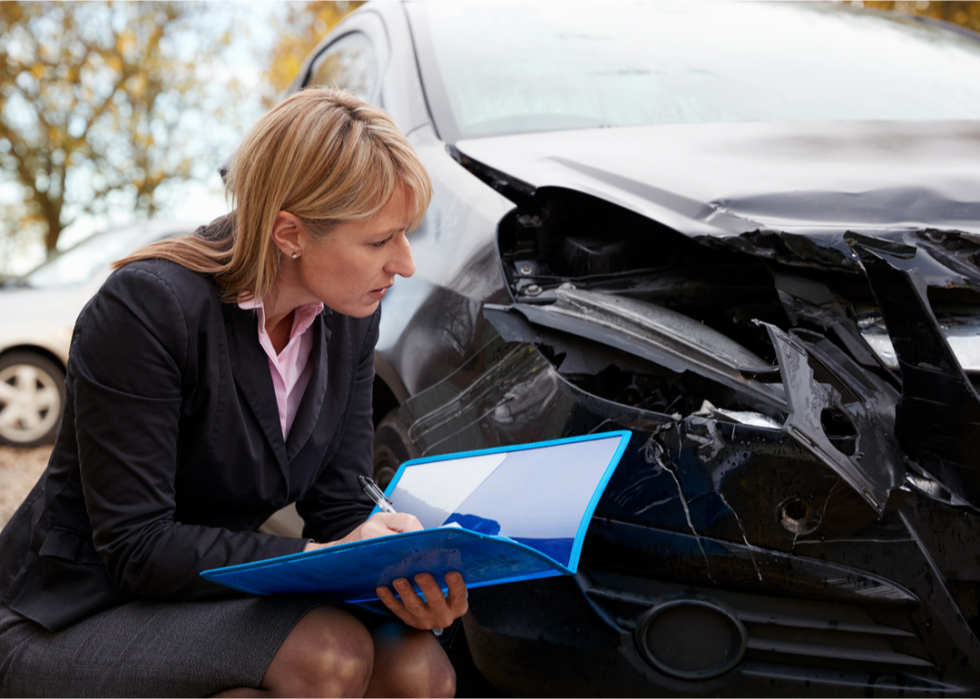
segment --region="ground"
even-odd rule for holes
[[[4,526],[36,483],[47,464],[52,449],[51,445],[30,449],[22,449],[0,446],[0,529]]]

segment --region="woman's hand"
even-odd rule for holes
[[[449,592],[445,596],[432,575],[428,573],[417,574],[414,579],[425,595],[424,601],[418,594],[406,578],[398,578],[392,583],[400,599],[387,587],[378,587],[376,591],[380,599],[390,611],[408,626],[422,630],[442,629],[448,626],[468,610],[466,585],[461,574],[457,572],[449,572],[445,577]]]
[[[423,527],[415,516],[403,513],[377,513],[340,540],[326,543],[319,543],[311,542],[306,545],[304,552],[316,549],[404,532],[421,530]]]

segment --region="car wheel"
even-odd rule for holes
[[[42,355],[31,352],[12,352],[0,358],[0,443],[17,447],[30,448],[53,441],[59,428],[65,399],[65,373],[59,365]]]
[[[374,480],[383,490],[387,487],[401,463],[410,459],[420,456],[408,435],[408,429],[398,416],[400,410],[396,408],[387,414],[376,427],[374,441]]]

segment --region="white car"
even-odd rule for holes
[[[22,278],[8,282],[0,288],[0,444],[22,447],[31,447],[53,441],[59,427],[64,398],[64,381],[73,327],[78,314],[111,272],[111,263],[151,242],[194,230],[196,224],[184,222],[146,221],[132,226],[93,235],[66,251],[51,258]]]

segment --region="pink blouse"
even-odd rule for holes
[[[263,302],[259,301],[240,301],[238,305],[243,309],[256,309],[258,317],[258,334],[259,342],[267,356],[275,392],[283,436],[286,440],[312,372],[312,366],[309,361],[312,349],[313,337],[309,329],[317,315],[321,313],[324,307],[323,303],[311,303],[296,308],[288,343],[281,353],[276,354],[269,336],[266,331]]]

